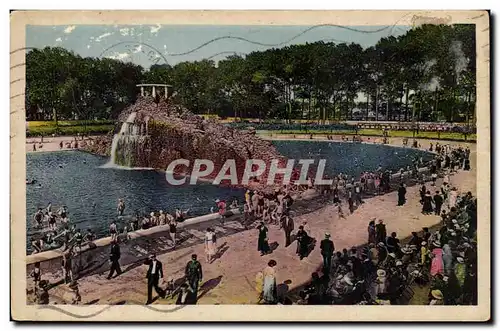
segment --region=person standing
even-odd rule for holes
[[[433,210],[432,202],[433,200],[432,196],[430,195],[430,191],[427,191],[423,198],[422,211],[423,214],[432,214]]]
[[[173,246],[174,250],[176,246],[176,237],[177,227],[177,223],[176,219],[169,214],[168,220],[170,237],[172,241]]]
[[[199,284],[203,278],[202,267],[200,263],[197,259],[197,255],[193,254],[191,258],[191,261],[188,262],[185,269],[185,275],[191,289],[192,289],[193,293],[193,297],[197,299],[197,296]]]
[[[206,262],[211,265],[212,261],[212,260],[216,253],[216,235],[213,229],[211,228],[207,228],[207,230],[205,234],[205,242]]]
[[[333,254],[335,249],[334,244],[332,240],[330,240],[330,235],[329,233],[325,233],[325,237],[326,238],[321,241],[320,246],[321,254],[323,258],[323,266],[325,273],[329,274],[329,273],[331,269],[331,265]]]
[[[160,210],[158,218],[158,221],[159,225],[165,225],[166,223],[166,216],[163,211],[164,210]]]
[[[401,183],[399,188],[398,189],[398,206],[402,206],[404,205],[406,201],[406,196],[405,198],[406,193],[406,189],[404,183]]]
[[[41,278],[40,262],[36,262],[33,270],[30,274],[30,277],[32,277],[34,285],[34,291],[35,297],[38,293],[38,289]]]
[[[348,200],[349,210],[351,214],[354,212],[354,201],[352,187],[348,189]]]
[[[117,239],[118,233],[117,226],[115,221],[112,221],[112,222],[109,227],[110,236],[112,241],[115,241]]]
[[[355,201],[357,206],[361,205],[363,202],[361,198],[361,188],[359,184],[357,182],[355,185],[355,190],[354,188],[355,194]]]
[[[297,236],[297,250],[296,252],[301,260],[307,255],[310,239],[306,231],[305,231],[303,226],[300,226],[296,236]]]
[[[116,240],[113,240],[111,245],[110,258],[110,263],[111,265],[109,274],[107,278],[108,280],[111,279],[115,271],[116,271],[118,277],[121,273],[122,272],[120,267],[119,260],[121,256],[120,248]]]
[[[151,254],[144,264],[149,266],[146,276],[148,283],[148,296],[146,304],[147,305],[152,303],[152,291],[153,287],[158,295],[163,298],[165,296],[165,292],[158,285],[160,278],[163,278],[163,272],[162,263],[156,259],[156,254]]]
[[[125,208],[125,204],[123,199],[121,197],[118,201],[117,210],[117,212],[119,216],[123,216],[123,215]]]
[[[34,214],[33,219],[35,223],[36,226],[41,227],[43,225],[42,222],[43,216],[43,212],[42,208],[38,208],[37,212]]]
[[[275,260],[270,260],[267,267],[263,271],[263,287],[262,298],[265,304],[276,304],[278,301],[277,293],[276,274],[275,266],[278,264]]]
[[[283,219],[282,226],[284,230],[285,234],[285,247],[288,247],[291,243],[291,234],[294,229],[294,222],[292,218],[286,213]]]
[[[440,215],[441,213],[441,208],[443,204],[444,199],[443,198],[439,191],[436,191],[434,196],[433,199],[435,207],[435,215]]]
[[[377,242],[376,229],[375,225],[375,221],[374,219],[369,222],[368,231],[368,241],[369,245],[371,243],[376,244]]]
[[[386,225],[382,222],[384,221],[380,219],[378,222],[378,223],[375,228],[376,232],[376,237],[377,243],[382,242],[386,243],[385,242],[387,235]]]
[[[66,284],[72,281],[73,281],[72,264],[72,254],[73,252],[71,247],[67,252],[63,253],[62,265],[64,282]]]
[[[262,256],[268,254],[270,251],[267,234],[268,230],[267,228],[262,221],[259,224],[258,228],[259,232],[258,241],[258,251],[260,251],[261,255]]]

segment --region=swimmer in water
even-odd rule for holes
[[[68,210],[67,212],[67,208],[64,204],[57,212],[60,216],[63,219],[67,218]]]
[[[42,208],[38,208],[37,212],[34,214],[33,219],[36,225],[40,227],[41,226],[42,226],[43,212]]]
[[[118,201],[117,211],[119,216],[123,216],[123,213],[125,209],[125,204],[122,198],[121,197]]]

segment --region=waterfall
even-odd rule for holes
[[[146,128],[144,123],[136,123],[137,112],[132,112],[127,119],[122,125],[119,133],[114,135],[112,143],[110,160],[104,167],[112,167],[121,166],[131,168],[139,166],[143,166],[148,163],[144,158],[143,147],[147,143]]]

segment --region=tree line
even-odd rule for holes
[[[245,56],[230,56],[216,63],[211,60],[178,63],[173,66],[166,64],[156,64],[147,69],[135,64],[107,58],[83,58],[63,48],[48,48],[28,51],[26,58],[26,106],[28,119],[114,119],[124,107],[135,101],[138,96],[137,83],[165,83],[173,85],[175,101],[198,114],[216,114],[222,117],[273,119],[308,119],[312,121],[339,121],[357,119],[410,121],[414,118],[420,121],[468,121],[474,116],[476,91],[475,25],[424,25],[410,30],[404,35],[381,38],[375,46],[364,49],[357,43],[312,42],[253,52]]]

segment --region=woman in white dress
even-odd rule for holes
[[[458,194],[457,188],[455,187],[453,187],[449,194],[449,199],[448,201],[449,205],[449,209],[450,209],[456,205]]]
[[[276,272],[275,267],[277,264],[275,260],[270,260],[267,267],[263,271],[263,286],[262,299],[265,304],[276,304],[278,300],[277,297],[277,293]]]
[[[207,260],[206,258],[207,263],[211,263],[213,258],[216,253],[216,236],[214,230],[210,228],[208,228],[205,235],[205,249]]]

